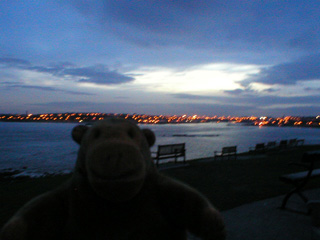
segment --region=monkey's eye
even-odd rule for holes
[[[93,137],[96,139],[98,139],[101,135],[101,131],[99,129],[95,129],[93,133]]]
[[[134,139],[136,135],[135,131],[133,130],[135,129],[129,129],[127,132],[128,136],[132,139]]]

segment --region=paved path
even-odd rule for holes
[[[283,196],[247,204],[230,210],[222,212],[227,228],[228,235],[226,240],[320,240],[320,228],[314,227],[311,216],[304,214],[307,210],[307,206],[299,198],[293,197],[288,202],[287,207],[293,210],[282,210],[278,208],[281,204]],[[320,189],[316,189],[305,192],[306,196],[308,196],[310,200],[320,200]],[[198,239],[190,236],[188,240],[198,240]]]
[[[307,206],[299,198],[293,197],[290,199],[287,205],[293,211],[278,209],[284,196],[282,196],[245,205],[223,212],[222,213],[225,219],[228,232],[228,240],[247,240],[298,240],[313,240],[320,239],[320,229],[313,226],[311,215],[300,214],[307,211]],[[320,189],[307,191],[306,194],[310,200],[320,200]]]

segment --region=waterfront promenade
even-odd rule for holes
[[[189,161],[185,167],[167,168],[160,171],[164,174],[173,177],[190,185],[205,195],[222,213],[226,222],[228,233],[228,239],[308,239],[315,239],[317,229],[313,227],[310,216],[298,214],[288,211],[279,210],[278,208],[281,204],[282,196],[289,191],[292,187],[279,181],[279,175],[302,170],[300,168],[289,166],[290,161],[299,161],[304,151],[320,150],[320,145],[308,145],[296,149],[285,151],[256,155],[247,153],[241,154],[237,159],[215,161],[211,158]],[[0,227],[4,224],[13,213],[31,198],[55,187],[68,179],[70,175],[59,175],[33,179],[1,179],[0,184],[0,191],[2,196],[0,200]],[[320,179],[316,179],[308,185],[308,193],[314,199],[319,199],[320,193]],[[305,203],[290,200],[289,207],[298,203],[298,208],[305,210]],[[294,238],[302,235],[306,238]]]
[[[228,234],[226,240],[244,240],[248,239],[253,240],[284,240],[288,239],[293,240],[313,240],[320,239],[320,228],[314,226],[312,215],[305,214],[308,210],[308,206],[299,198],[294,196],[290,199],[287,206],[289,210],[283,210],[279,208],[285,193],[291,190],[292,186],[281,183],[278,178],[284,173],[299,171],[298,167],[291,167],[289,163],[299,161],[304,151],[319,149],[319,146],[307,146],[291,151],[275,152],[271,154],[267,154],[253,155],[246,153],[239,156],[236,161],[230,159],[229,163],[222,161],[213,162],[213,158],[202,159],[194,165],[170,170],[170,168],[164,169],[163,171],[176,176],[184,181],[188,181],[188,178],[193,178],[188,182],[208,196],[212,203],[221,210],[225,221]],[[309,190],[303,191],[310,200],[320,201],[320,183],[319,179],[315,179],[310,182]],[[203,183],[194,180],[200,178],[202,173]],[[189,235],[189,240],[197,240],[199,239]],[[188,168],[193,169],[192,173],[188,174]],[[201,168],[197,169],[198,164],[203,165]],[[178,174],[184,172],[187,177]],[[216,182],[214,179],[220,179]]]

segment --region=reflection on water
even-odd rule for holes
[[[293,139],[291,138],[305,139],[306,144],[320,144],[320,129],[284,127],[265,127],[247,126],[240,124],[216,123],[205,123],[201,124],[190,124],[168,125],[152,125],[148,127],[155,131],[155,132],[158,137],[157,144],[164,144],[182,142],[186,142],[187,154],[187,159],[206,157],[214,155],[214,151],[219,151],[222,147],[227,146],[237,145],[239,153],[240,152],[248,151],[249,147],[253,147],[257,143],[265,143],[269,141],[279,141],[283,139]],[[183,134],[188,135],[198,135],[202,137],[194,137],[182,136]],[[154,146],[152,150],[156,151],[156,146]],[[175,135],[181,135],[178,137]],[[206,134],[209,137],[205,137]]]

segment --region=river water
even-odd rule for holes
[[[20,169],[25,168],[22,174],[36,176],[45,173],[62,173],[72,171],[75,162],[78,145],[71,140],[71,129],[78,124],[70,123],[13,123],[0,122],[0,171],[10,168],[13,169]],[[180,143],[185,142],[187,159],[192,159],[213,156],[215,151],[219,151],[222,147],[236,145],[238,146],[238,152],[248,151],[249,147],[254,147],[256,143],[272,141],[277,141],[294,138],[301,139],[305,139],[305,144],[320,144],[320,129],[310,128],[282,127],[263,127],[249,126],[233,123],[198,123],[196,124],[176,124],[140,125],[141,128],[151,128],[155,133],[157,138],[155,146],[152,147],[152,151],[156,151],[158,145],[165,144]]]

